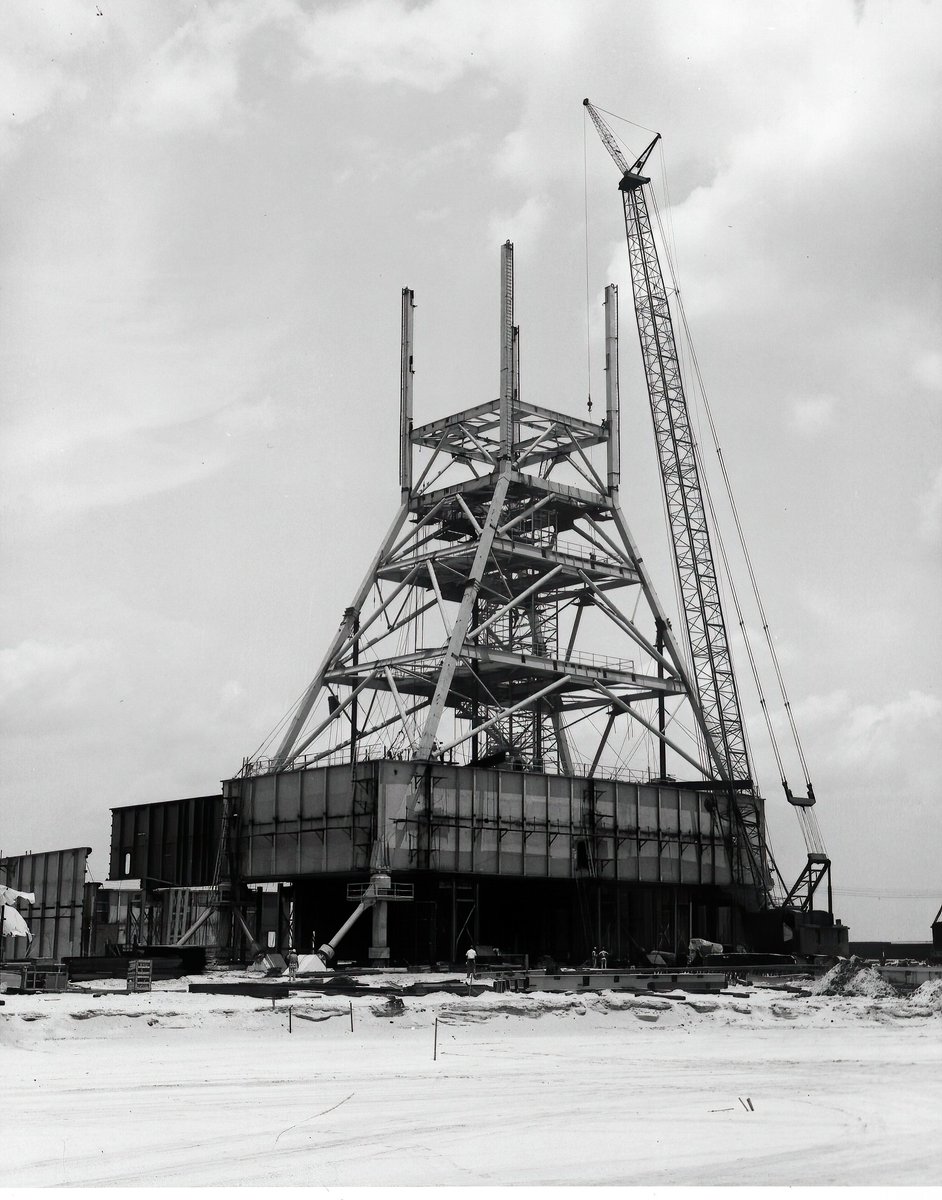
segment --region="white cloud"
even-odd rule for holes
[[[54,4],[19,3],[13,0],[0,6],[0,159],[11,156],[16,150],[26,129],[57,104],[81,101],[87,93],[87,84],[75,71],[75,60],[92,44],[103,37],[105,30],[96,21],[94,6],[79,0],[59,0]]]
[[[3,727],[9,733],[25,728],[41,727],[48,732],[59,730],[67,723],[80,723],[84,718],[86,706],[97,693],[105,665],[113,656],[113,646],[106,640],[85,639],[73,642],[47,641],[31,638],[0,650],[0,709],[3,713]]]
[[[414,91],[439,92],[468,73],[507,76],[508,71],[519,72],[522,56],[560,53],[569,45],[576,20],[571,4],[531,0],[509,6],[497,0],[480,0],[472,6],[461,0],[434,0],[417,6],[395,0],[365,0],[310,12],[295,0],[231,0],[211,7],[200,8],[151,54],[125,91],[121,119],[164,134],[213,129],[222,130],[246,113],[247,59],[260,45],[279,38],[277,51],[264,54],[261,74],[292,73],[298,77],[354,80],[376,86],[395,84]]]
[[[937,547],[942,546],[942,468],[939,467],[928,489],[918,498],[919,520],[919,533],[921,538],[932,545]]]
[[[207,55],[201,59],[191,55],[164,64],[158,59],[143,78],[136,82],[128,96],[128,111],[131,118],[157,132],[170,133],[192,128],[207,128],[220,125],[237,111],[238,69],[232,57],[212,57]]]
[[[306,71],[334,79],[356,79],[375,85],[394,83],[413,89],[437,93],[469,72],[505,72],[513,63],[518,73],[525,61],[521,56],[557,53],[568,45],[575,22],[573,6],[551,0],[541,3],[531,0],[506,5],[502,0],[478,0],[472,5],[463,0],[436,0],[416,6],[394,0],[361,0],[315,13],[303,25],[300,36]]]
[[[127,87],[120,115],[122,121],[138,124],[160,134],[211,129],[225,129],[242,111],[243,59],[254,38],[268,30],[289,31],[299,18],[299,10],[292,0],[229,0],[211,7],[197,7],[195,15],[181,25],[150,56]]]
[[[61,440],[44,443],[28,433],[15,441],[14,486],[19,479],[24,492],[28,486],[31,505],[51,513],[73,513],[103,506],[118,505],[207,479],[222,471],[259,432],[273,428],[278,417],[270,397],[258,401],[238,400],[201,419],[165,423],[156,427],[123,420],[94,436],[75,427],[62,431]]]
[[[528,251],[534,252],[547,226],[550,208],[548,201],[543,197],[530,195],[515,212],[491,215],[488,224],[488,245],[502,243],[509,239],[527,247]]]
[[[791,406],[790,423],[792,428],[802,436],[812,437],[834,425],[837,400],[829,394],[802,398],[794,401]]]
[[[905,695],[878,702],[855,702],[847,690],[839,690],[821,695],[812,695],[794,706],[796,720],[801,728],[815,727],[819,746],[826,745],[829,760],[852,775],[844,782],[850,795],[856,785],[859,790],[881,786],[881,778],[873,776],[875,771],[890,771],[884,780],[886,787],[892,787],[891,776],[894,771],[899,781],[903,780],[914,758],[920,758],[915,748],[937,743],[942,722],[942,700],[937,695],[917,689],[910,689]]]
[[[913,376],[917,382],[930,391],[942,392],[942,351],[932,350],[919,355],[913,364],[912,369]]]

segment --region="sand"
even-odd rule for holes
[[[624,993],[454,996],[442,992],[389,1002],[385,996],[324,997],[302,992],[280,1001],[187,993],[185,980],[144,995],[73,993],[27,997],[7,995],[0,1011],[0,1044],[6,1100],[1,1117],[6,1186],[414,1186],[931,1185],[942,1177],[942,987],[927,984],[910,998],[806,995],[770,988],[735,988],[733,995],[633,997]]]

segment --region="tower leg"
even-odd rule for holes
[[[377,900],[373,907],[372,920],[372,943],[369,948],[369,958],[372,966],[385,966],[388,962],[390,955],[388,940],[388,906],[385,900]]]

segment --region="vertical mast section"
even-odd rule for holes
[[[642,186],[644,178],[627,172],[621,183],[638,328],[676,564],[690,644],[691,660],[708,730],[721,754],[724,778],[741,783],[752,779],[702,492],[695,445],[682,379],[668,300]]]
[[[467,639],[485,571],[501,519],[510,483],[514,442],[513,405],[516,374],[516,340],[514,322],[514,283],[513,244],[508,240],[501,248],[500,349],[499,446],[495,484],[480,532],[474,557],[465,584],[462,598],[443,656],[435,688],[416,750],[416,759],[423,762],[430,759],[460,658]]]
[[[401,346],[400,423],[400,484],[403,501],[407,501],[412,489],[412,442],[411,438],[413,422],[413,379],[414,375],[413,352],[414,294],[410,288],[403,288],[402,296]]]
[[[509,465],[513,451],[513,417],[515,366],[513,244],[508,240],[501,249],[500,359],[500,460]]]
[[[695,447],[679,363],[670,310],[643,189],[650,180],[641,173],[660,136],[656,136],[635,163],[629,166],[612,132],[594,106],[587,100],[583,102],[602,140],[623,176],[618,186],[622,194],[637,323],[658,452],[660,468],[696,686],[704,719],[707,747],[721,777],[727,782],[752,782],[742,720],[704,506]]]
[[[660,136],[656,137],[630,167],[610,129],[590,101],[583,102],[602,140],[619,169],[636,316],[689,647],[701,727],[710,756],[722,781],[746,791],[735,795],[735,811],[740,832],[741,869],[750,877],[761,894],[768,898],[770,883],[761,802],[755,794],[699,475],[697,456],[683,384],[668,300],[643,188],[651,181],[641,173]]]
[[[616,285],[608,285],[605,290],[605,357],[606,391],[607,455],[607,480],[609,492],[616,496],[620,482],[620,417],[618,361],[618,293]]]

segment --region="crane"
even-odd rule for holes
[[[730,846],[742,880],[751,879],[767,908],[775,905],[773,875],[779,875],[766,839],[762,801],[753,777],[722,604],[697,454],[684,387],[669,301],[645,194],[645,166],[660,137],[659,133],[630,165],[612,131],[596,107],[586,98],[583,104],[602,141],[619,170],[632,285],[638,330],[696,695],[689,698],[699,709],[708,758],[730,797]],[[828,912],[831,908],[830,865],[811,808],[816,800],[805,770],[808,796],[794,796],[781,772],[787,800],[798,809],[809,862],[781,902],[808,911],[820,880],[828,876]],[[767,712],[767,722],[780,769],[781,759]],[[804,758],[792,724],[804,768]],[[790,721],[793,715],[784,696]]]

